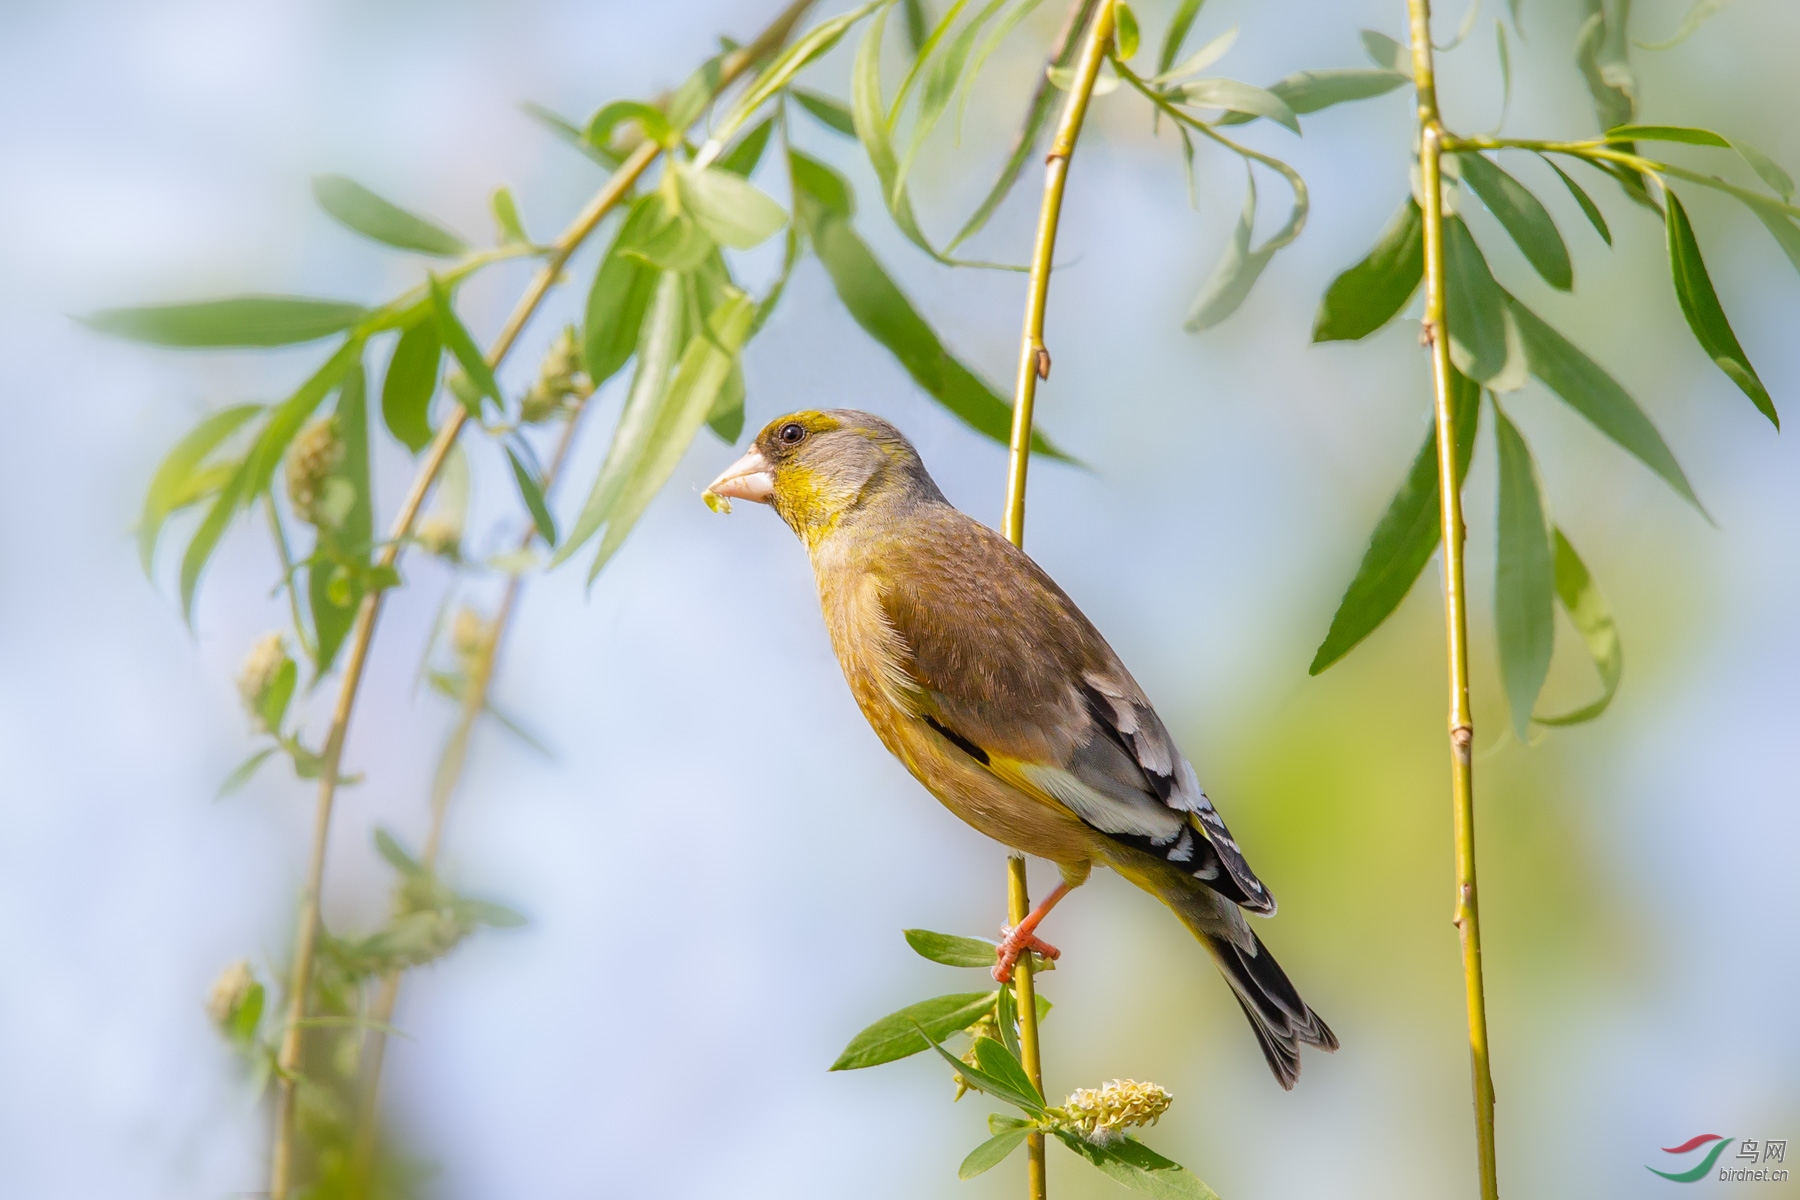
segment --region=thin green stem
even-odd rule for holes
[[[1429,0],[1408,0],[1414,81],[1417,95],[1424,236],[1425,312],[1421,331],[1431,355],[1435,405],[1449,679],[1449,739],[1451,752],[1456,885],[1452,920],[1461,938],[1481,1194],[1484,1200],[1498,1200],[1493,1091],[1490,1065],[1476,875],[1471,748],[1473,733],[1469,694],[1467,599],[1464,563],[1465,531],[1455,460],[1456,434],[1453,410],[1446,307],[1441,161],[1446,135],[1438,109],[1431,44]]]
[[[288,1200],[293,1178],[296,1086],[308,993],[321,925],[320,904],[328,836],[345,741],[380,611],[384,591],[378,589],[365,596],[358,610],[342,680],[322,758],[321,781],[316,804],[306,881],[301,895],[299,926],[289,975],[286,1015],[277,1057],[277,1084],[269,1200]],[[663,150],[657,143],[648,140],[633,151],[551,247],[548,254],[487,353],[489,365],[498,367],[561,273],[568,260],[613,208],[625,198]],[[430,445],[398,514],[388,540],[376,557],[376,567],[392,567],[468,416],[466,408],[455,405]],[[783,42],[814,0],[793,0],[751,44],[725,59],[712,94],[716,97]]]
[[[300,640],[302,649],[308,658],[316,657],[308,635],[295,585],[296,568],[276,503],[273,492],[264,492],[265,507],[272,538],[277,550],[283,573],[283,589],[288,597],[291,618],[296,636]]]
[[[1014,546],[1023,546],[1026,491],[1037,380],[1048,377],[1051,361],[1043,340],[1050,277],[1069,163],[1083,123],[1088,103],[1114,29],[1114,0],[1101,0],[1086,34],[1069,91],[1046,162],[1046,179],[1030,272],[1012,419],[1003,531]],[[1029,954],[1019,960],[1014,975],[1023,1065],[1035,1085],[1042,1091],[1041,1057],[1034,982]],[[1016,854],[1008,859],[1008,923],[1017,926],[1030,910],[1025,860]],[[1045,1200],[1047,1189],[1044,1135],[1036,1130],[1027,1139],[1029,1200]]]

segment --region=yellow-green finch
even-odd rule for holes
[[[1306,1004],[1250,927],[1243,913],[1273,914],[1275,899],[1254,873],[1175,742],[1124,665],[1076,605],[1024,552],[948,504],[907,439],[886,421],[856,410],[794,412],[767,425],[747,453],[711,484],[708,495],[770,504],[809,550],[828,632],[854,698],[881,741],[933,795],[967,823],[1012,849],[1057,863],[1063,880],[1018,926],[1004,930],[993,974],[1006,982],[1021,952],[1058,953],[1034,935],[1045,914],[1099,862],[1164,901],[1212,953],[1254,1029],[1270,1066],[1283,1087],[1294,1086],[1302,1043],[1334,1051],[1335,1035]]]

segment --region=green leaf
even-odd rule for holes
[[[1342,598],[1327,633],[1309,668],[1309,675],[1318,675],[1344,656],[1385,621],[1404,599],[1442,540],[1436,429],[1434,423],[1416,456],[1407,477],[1378,522],[1357,571]],[[1460,489],[1473,453],[1480,415],[1480,386],[1453,369],[1451,374],[1452,418],[1456,436],[1457,485]]]
[[[1005,445],[1010,437],[1012,404],[947,350],[854,231],[848,221],[821,211],[811,220],[809,236],[844,305],[856,322],[899,361],[909,374],[933,399],[977,432]],[[1033,431],[1032,451],[1057,459],[1068,459],[1041,434]]]
[[[734,444],[741,435],[745,424],[745,408],[746,388],[740,363],[734,362],[726,380],[706,418],[706,425],[728,445]],[[756,322],[753,318],[753,335]]]
[[[1728,0],[1695,0],[1670,38],[1660,42],[1648,43],[1634,40],[1633,44],[1642,49],[1654,51],[1666,50],[1677,45],[1693,34],[1698,28],[1725,6]]]
[[[699,171],[677,167],[677,184],[683,206],[711,239],[721,245],[742,249],[754,247],[778,231],[788,221],[786,212],[765,193],[739,176],[717,167]]]
[[[274,733],[279,734],[297,683],[297,667],[293,660],[284,656],[282,663],[258,700],[257,713],[266,729]]]
[[[1256,192],[1254,175],[1246,165],[1247,184],[1245,200],[1231,240],[1212,273],[1192,303],[1183,327],[1190,332],[1204,331],[1224,321],[1240,307],[1276,251],[1286,244],[1280,233],[1255,250],[1251,248],[1252,230],[1256,208]]]
[[[690,213],[677,203],[679,187],[672,193],[667,184],[677,184],[672,174],[666,178],[666,184],[648,196],[647,214],[642,225],[621,229],[621,239],[629,231],[633,236],[628,240],[620,240],[619,251],[664,271],[684,273],[693,271],[716,249],[716,245]]]
[[[818,24],[777,54],[746,89],[731,111],[716,124],[712,142],[722,143],[730,138],[760,106],[783,88],[803,69],[829,51],[855,23],[879,7],[885,17],[885,0],[877,0]]]
[[[163,523],[175,510],[201,498],[191,486],[207,456],[250,418],[263,411],[263,405],[245,404],[225,409],[208,416],[191,430],[168,452],[151,480],[137,531],[138,551],[144,571],[150,574],[155,549]]]
[[[645,312],[655,288],[659,273],[642,259],[623,250],[639,238],[656,217],[657,196],[645,196],[634,203],[598,267],[587,298],[584,326],[584,357],[586,370],[594,387],[599,388],[625,365],[636,349]]]
[[[200,575],[244,499],[250,460],[244,462],[221,489],[191,539],[182,559],[179,580],[183,617],[191,626],[193,619],[193,605]]]
[[[1779,416],[1768,393],[1737,340],[1715,292],[1684,209],[1674,191],[1665,188],[1668,214],[1667,225],[1669,256],[1675,289],[1680,306],[1697,341],[1712,360],[1752,401],[1779,430]]]
[[[908,945],[922,957],[941,964],[956,967],[990,968],[995,964],[996,944],[985,940],[916,929],[908,929],[903,932]]]
[[[1462,178],[1507,231],[1530,263],[1552,287],[1568,292],[1573,286],[1572,265],[1565,245],[1549,213],[1538,199],[1511,176],[1480,153],[1460,155]]]
[[[490,198],[490,208],[495,221],[500,241],[504,244],[529,244],[531,240],[523,224],[514,196],[509,188],[502,186],[494,190]]]
[[[636,123],[646,138],[666,148],[672,148],[680,143],[680,134],[672,125],[663,111],[650,105],[630,100],[620,100],[606,104],[590,118],[582,133],[583,139],[592,146],[609,150],[617,129],[622,125]]]
[[[443,343],[452,353],[467,378],[481,396],[492,399],[497,406],[504,408],[504,400],[493,371],[475,341],[456,313],[450,291],[442,279],[434,274],[430,277],[430,289],[438,332]]]
[[[1396,71],[1360,68],[1304,70],[1290,75],[1270,86],[1268,91],[1286,103],[1294,114],[1308,114],[1336,105],[1380,96],[1410,83],[1410,76]],[[1239,111],[1226,114],[1218,123],[1223,125],[1240,124],[1252,119],[1251,115]]]
[[[855,125],[849,108],[834,98],[818,93],[791,87],[788,93],[801,108],[830,129],[849,137],[855,137]]]
[[[509,906],[491,901],[466,898],[459,898],[456,907],[460,913],[480,924],[495,928],[518,928],[529,924],[528,919],[521,913]]]
[[[443,346],[438,324],[431,314],[404,329],[393,350],[383,382],[381,403],[384,422],[392,435],[415,454],[429,444],[433,436],[428,417],[430,403],[436,391]]]
[[[1610,248],[1612,244],[1612,237],[1607,223],[1601,211],[1588,194],[1579,186],[1577,182],[1546,156],[1540,156],[1547,165],[1557,174],[1576,201],[1589,222]]]
[[[1032,1132],[1032,1126],[1023,1126],[1005,1130],[976,1147],[963,1161],[958,1168],[958,1179],[967,1180],[980,1175],[1006,1159]]]
[[[1555,586],[1557,596],[1573,624],[1582,637],[1602,682],[1603,692],[1597,700],[1572,711],[1554,716],[1533,716],[1538,723],[1551,726],[1569,726],[1593,720],[1605,711],[1616,694],[1622,673],[1622,648],[1616,624],[1610,609],[1592,577],[1561,529],[1554,529]]]
[[[1140,36],[1139,25],[1135,14],[1129,5],[1120,0],[1115,6],[1114,43],[1118,57],[1122,60],[1128,61],[1134,57],[1139,48]]]
[[[871,23],[859,46],[853,68],[852,85],[852,116],[857,135],[880,183],[883,199],[896,225],[907,238],[939,262],[947,260],[929,241],[919,226],[900,174],[900,163],[892,143],[892,133],[886,118],[881,92],[880,65],[882,39],[888,10],[883,8]]]
[[[249,451],[245,461],[247,472],[242,500],[247,505],[269,487],[275,471],[293,439],[327,395],[343,381],[353,365],[361,362],[362,341],[352,338],[345,341],[334,354],[288,398],[275,407]]]
[[[522,104],[523,110],[538,123],[597,163],[610,170],[620,165],[623,157],[608,148],[596,146],[585,140],[582,128],[546,107],[530,102]]]
[[[553,548],[557,545],[556,525],[546,503],[542,483],[526,467],[512,447],[508,446],[506,452],[516,484],[531,516],[537,532],[547,545]]]
[[[1234,45],[1239,35],[1238,27],[1234,25],[1202,46],[1199,50],[1173,66],[1163,68],[1149,82],[1154,86],[1162,86],[1180,79],[1196,75],[1224,57]]]
[[[374,841],[379,854],[385,860],[401,874],[410,878],[424,877],[428,874],[426,868],[403,848],[395,837],[385,828],[377,827],[374,834]]]
[[[1756,206],[1747,206],[1769,231],[1797,271],[1800,271],[1800,228],[1785,213],[1767,210]]]
[[[1312,341],[1356,340],[1382,328],[1406,306],[1423,276],[1423,221],[1418,204],[1410,195],[1383,231],[1376,245],[1365,258],[1339,275],[1328,288],[1315,319]]]
[[[931,25],[922,0],[903,0],[904,31],[907,45],[916,58],[926,43],[927,32]]]
[[[820,161],[799,151],[790,149],[788,155],[791,180],[796,196],[796,206],[807,200],[821,207],[830,215],[847,218],[855,214],[854,198],[845,179]]]
[[[999,1040],[984,1036],[974,1039],[973,1049],[977,1067],[989,1077],[1002,1083],[1009,1091],[1033,1101],[1040,1109],[1044,1106],[1044,1099],[1016,1054]]]
[[[340,389],[336,412],[345,453],[339,476],[352,487],[353,502],[342,523],[335,529],[320,529],[314,554],[307,570],[309,603],[314,627],[315,680],[327,674],[352,626],[365,590],[365,575],[373,538],[373,517],[367,433],[366,384],[360,360],[352,363]]]
[[[1576,60],[1588,87],[1601,128],[1610,129],[1632,122],[1637,111],[1637,81],[1627,59],[1623,10],[1616,21],[1610,21],[1600,0],[1587,0],[1590,13],[1578,32],[1576,42]]]
[[[764,120],[744,135],[732,149],[719,160],[718,169],[745,179],[754,172],[770,140],[774,127],[773,117]]]
[[[1491,383],[1505,376],[1510,358],[1504,293],[1497,285],[1475,240],[1459,217],[1447,217],[1444,223],[1444,249],[1447,284],[1447,319],[1451,356],[1458,370],[1478,382]]]
[[[927,1049],[930,1044],[920,1032],[921,1026],[931,1037],[942,1038],[970,1027],[993,1011],[995,993],[991,991],[945,995],[910,1005],[872,1024],[854,1037],[830,1069],[834,1071],[866,1068],[904,1058]]]
[[[398,207],[347,177],[329,174],[313,177],[313,194],[320,207],[345,227],[368,238],[396,248],[436,256],[452,257],[465,253],[469,247],[459,238],[428,220]]]
[[[1181,0],[1170,20],[1158,57],[1158,73],[1164,73],[1170,70],[1205,0]]]
[[[1184,102],[1201,108],[1218,108],[1273,120],[1299,134],[1300,128],[1294,109],[1280,96],[1270,90],[1226,78],[1207,78],[1184,85],[1177,91]]]
[[[1521,337],[1530,370],[1535,376],[1604,434],[1651,469],[1704,515],[1704,510],[1676,458],[1652,422],[1628,392],[1604,370],[1517,300],[1508,296],[1510,308]]]
[[[1369,59],[1378,67],[1411,76],[1411,56],[1408,47],[1387,35],[1371,30],[1365,29],[1360,31],[1360,38]]]
[[[942,118],[962,79],[977,38],[1008,0],[988,0],[941,52],[933,56],[926,72],[908,146],[895,178],[885,189],[891,194],[901,194],[928,136]],[[946,29],[962,7],[959,3],[947,11],[941,28]],[[934,34],[932,40],[934,45],[940,35]],[[896,110],[902,100],[896,96]]]
[[[951,1066],[953,1070],[969,1087],[1010,1103],[1035,1116],[1044,1116],[1045,1107],[1041,1096],[1020,1067],[1016,1078],[1011,1075],[995,1075],[983,1066],[972,1067],[944,1049],[936,1037],[928,1037],[932,1049]],[[977,1038],[975,1044],[978,1055],[984,1045],[991,1045],[1009,1058],[1009,1054],[997,1042],[987,1038]],[[915,1023],[914,1028],[922,1032],[924,1027]]]
[[[654,274],[654,293],[644,317],[636,349],[637,369],[605,459],[581,512],[549,564],[558,565],[604,526],[642,458],[649,453],[657,417],[664,403],[671,371],[680,349],[683,320],[681,276],[669,271]]]
[[[1554,568],[1547,515],[1541,499],[1535,466],[1526,443],[1496,402],[1495,409],[1499,467],[1499,493],[1495,617],[1502,676],[1512,716],[1513,727],[1520,741],[1527,741],[1532,712],[1548,672],[1553,649],[1554,631],[1553,618]]]
[[[188,348],[263,347],[309,342],[349,328],[370,315],[370,310],[356,304],[299,297],[250,295],[203,302],[101,310],[86,318],[85,323],[102,333],[157,345]]]
[[[1164,1200],[1219,1200],[1217,1193],[1185,1168],[1158,1154],[1129,1136],[1100,1146],[1068,1131],[1056,1131],[1056,1136],[1072,1151],[1088,1161],[1104,1174],[1130,1189]]]
[[[1739,139],[1731,139],[1732,147],[1770,188],[1786,202],[1793,202],[1795,191],[1795,184],[1792,178],[1781,166],[1758,149]]]
[[[1003,986],[997,991],[994,1018],[994,1022],[1002,1042],[1015,1057],[1023,1055],[1019,1033],[1019,1015],[1013,988]]]
[[[1692,127],[1661,125],[1620,125],[1607,130],[1604,140],[1610,142],[1660,141],[1731,149],[1731,143],[1721,135],[1708,130]]]
[[[270,746],[258,751],[234,768],[221,784],[215,795],[215,800],[224,798],[238,791],[248,783],[266,760],[278,751],[279,747]]]

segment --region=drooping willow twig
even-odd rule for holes
[[[276,1061],[276,1096],[269,1193],[271,1200],[289,1200],[293,1168],[295,1102],[307,998],[320,932],[320,903],[328,837],[346,738],[382,604],[383,590],[373,589],[358,607],[339,691],[321,758],[320,782],[294,952],[288,976],[286,1013]],[[486,355],[490,368],[499,366],[573,254],[632,189],[664,148],[648,139],[631,153],[556,241]],[[375,563],[377,570],[392,568],[467,419],[467,409],[455,405],[429,446]],[[814,0],[793,0],[753,42],[723,61],[713,94],[717,95],[784,41]]]
[[[1113,33],[1115,0],[1101,0],[1090,24],[1046,162],[1046,178],[1030,271],[1012,416],[1003,533],[1015,546],[1023,546],[1026,490],[1037,382],[1049,374],[1050,359],[1043,337],[1051,269],[1069,163],[1099,71]],[[1036,997],[1029,954],[1019,960],[1014,980],[1022,1062],[1034,1085],[1043,1092]],[[1030,910],[1025,859],[1017,854],[1008,858],[1008,911],[1011,925],[1022,923]],[[1042,1200],[1048,1195],[1043,1132],[1034,1132],[1027,1140],[1029,1197]]]
[[[1438,109],[1431,38],[1429,0],[1408,0],[1413,75],[1418,107],[1421,203],[1423,212],[1425,303],[1422,337],[1431,355],[1436,429],[1449,682],[1449,735],[1452,772],[1456,886],[1453,919],[1461,941],[1482,1200],[1498,1200],[1494,1117],[1494,1096],[1490,1063],[1476,877],[1471,749],[1473,733],[1469,694],[1467,597],[1464,564],[1465,529],[1461,502],[1448,335],[1441,164],[1446,134]]]

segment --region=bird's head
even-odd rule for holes
[[[745,455],[725,470],[707,489],[707,495],[769,504],[811,547],[847,518],[878,504],[942,500],[911,443],[893,425],[868,413],[847,409],[800,411],[778,418],[765,426]]]

